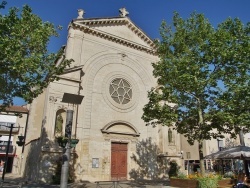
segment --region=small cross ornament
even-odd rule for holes
[[[127,8],[120,8],[119,10],[121,18],[122,17],[126,17],[129,13],[126,9]]]

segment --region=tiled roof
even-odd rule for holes
[[[5,112],[22,113],[26,113],[26,115],[29,111],[26,107],[20,106],[8,106],[10,107],[6,107],[4,111]]]

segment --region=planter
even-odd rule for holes
[[[79,141],[79,139],[71,139],[71,147],[76,147],[76,145]]]
[[[198,181],[193,179],[182,179],[174,178],[170,178],[170,186],[176,187],[187,188],[197,188],[198,184]]]
[[[176,187],[187,188],[197,188],[198,186],[198,180],[190,179],[182,179],[174,178],[170,178],[170,186]],[[219,188],[232,187],[234,185],[235,181],[234,179],[223,179],[218,181],[218,186]]]
[[[68,140],[68,138],[61,137],[57,137],[56,139],[60,147],[61,147],[65,148],[67,144]]]
[[[233,187],[231,186],[235,185],[235,180],[233,179],[221,179],[223,180],[218,180],[218,187]]]
[[[79,139],[69,139],[66,137],[64,137],[60,136],[62,137],[57,137],[56,139],[60,147],[61,147],[65,148],[68,142],[69,142],[71,148],[77,147],[76,146],[76,145],[79,141]]]

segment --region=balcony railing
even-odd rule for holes
[[[0,123],[0,132],[9,132],[11,128],[10,129],[11,125],[12,123],[14,127],[15,127],[15,123],[1,122]],[[19,131],[19,127],[18,127],[14,128],[11,130],[15,133]]]

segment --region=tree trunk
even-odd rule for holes
[[[200,170],[203,177],[205,174],[204,158],[203,153],[203,140],[199,140],[198,143],[199,150],[200,166]],[[202,121],[204,121],[202,111],[202,109],[200,105],[200,100],[198,100],[198,104],[199,104],[198,108],[199,122],[198,122],[200,126],[200,129],[202,129],[202,126],[204,122]]]
[[[245,146],[244,138],[243,131],[241,129],[239,135],[240,140],[240,144],[241,146]]]
[[[244,138],[244,134],[242,130],[241,130],[239,134],[240,141],[240,145],[243,146],[245,146]],[[245,160],[244,161],[244,170],[246,174],[246,176],[249,176],[248,162]]]
[[[199,153],[200,163],[200,171],[203,177],[205,174],[205,167],[204,163],[203,148],[203,143],[201,140],[198,145],[199,149]]]

